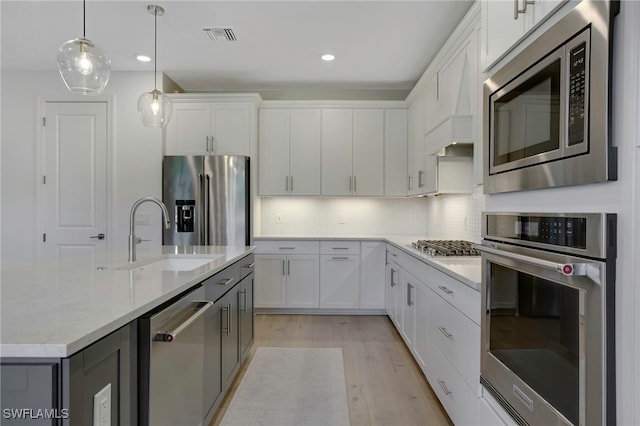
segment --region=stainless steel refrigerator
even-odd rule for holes
[[[165,156],[163,162],[163,200],[172,217],[170,229],[163,229],[163,245],[237,245],[244,246],[250,244],[250,192],[249,188],[250,176],[249,158],[244,156]]]

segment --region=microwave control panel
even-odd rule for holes
[[[568,139],[568,146],[578,145],[584,141],[585,114],[586,76],[586,43],[583,42],[571,50],[569,54],[569,96]]]

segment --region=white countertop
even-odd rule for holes
[[[255,241],[280,240],[360,240],[383,241],[390,243],[407,253],[448,275],[460,281],[466,285],[480,292],[481,284],[481,261],[480,256],[454,256],[450,257],[442,256],[432,256],[411,247],[411,242],[421,239],[431,239],[422,235],[314,235],[310,234],[308,235],[273,235],[254,237]]]
[[[165,246],[147,254],[134,265],[134,269],[117,269],[127,268],[126,253],[106,253],[104,263],[96,264],[82,257],[56,262],[43,263],[26,267],[2,270],[0,293],[0,357],[67,357],[132,321],[252,252],[254,247],[231,247],[215,246],[183,247]],[[190,271],[165,270],[161,264],[152,264],[153,260],[161,260],[163,256],[211,258],[211,261]]]

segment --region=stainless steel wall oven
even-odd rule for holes
[[[613,214],[485,213],[483,217],[483,243],[477,247],[482,256],[482,321],[481,381],[520,425],[615,425],[615,291],[616,231],[617,216]]]
[[[610,97],[613,21],[619,10],[619,2],[604,0],[584,0],[557,23],[540,36],[484,83],[484,193],[494,193],[602,182],[617,179],[617,154],[610,137]]]

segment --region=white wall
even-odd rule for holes
[[[40,126],[38,114],[42,100],[68,100],[81,101],[88,98],[68,93],[57,72],[3,72],[1,81],[2,123],[1,172],[2,216],[1,240],[2,268],[31,262],[37,258],[37,250],[39,243],[37,187],[40,183],[37,158]],[[152,129],[143,127],[137,115],[137,100],[141,93],[152,89],[153,73],[123,72],[114,72],[104,93],[105,97],[113,99],[114,117],[108,128],[114,132],[111,138],[109,165],[110,204],[109,208],[110,228],[106,232],[110,249],[126,249],[129,223],[128,215],[131,204],[137,199],[144,196],[161,197],[162,134],[160,129]],[[139,209],[139,213],[151,213],[151,225],[137,227],[137,234],[143,238],[153,240],[140,246],[140,251],[144,251],[144,246],[159,245],[161,241],[159,210],[154,206],[144,206]]]
[[[412,235],[425,236],[427,231],[426,204],[425,199],[419,198],[406,199],[400,198],[330,198],[268,197],[261,199],[261,209],[259,218],[261,222],[261,236],[269,236],[288,235],[292,236],[313,235],[396,235]],[[276,224],[276,216],[280,216],[282,223]],[[344,218],[344,224],[339,223],[341,214]]]

